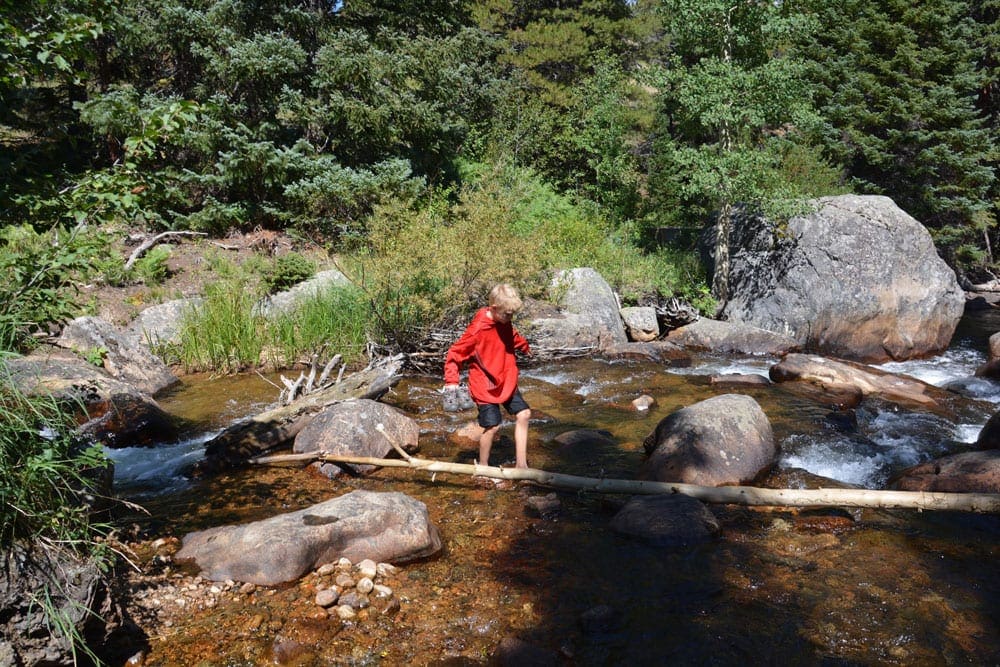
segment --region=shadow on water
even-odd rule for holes
[[[314,664],[483,664],[505,637],[529,643],[558,665],[736,665],[1000,664],[1000,518],[905,511],[710,507],[720,523],[720,533],[705,544],[659,548],[613,532],[609,523],[626,498],[560,491],[558,512],[544,517],[529,508],[529,498],[554,492],[526,485],[508,490],[480,488],[463,476],[429,477],[385,468],[369,478],[329,481],[299,469],[274,467],[223,475],[190,492],[150,499],[150,533],[164,535],[247,521],[303,507],[357,488],[404,492],[424,502],[444,541],[444,551],[434,559],[405,565],[395,586],[406,600],[397,618],[325,633],[313,649]],[[670,373],[653,364],[581,360],[528,368],[521,387],[538,418],[532,422],[528,459],[535,468],[591,477],[635,478],[645,456],[641,443],[663,417],[686,405],[729,391],[753,395],[771,420],[777,442],[791,448],[799,438],[830,439],[829,409],[775,386],[725,388],[710,384],[704,375]],[[406,378],[387,398],[421,425],[421,456],[466,464],[476,457],[476,444],[451,435],[475,415],[440,413],[439,378]],[[178,639],[163,655],[207,659],[217,664],[250,664],[267,660],[274,636],[227,635],[224,622],[201,618],[216,636],[211,657],[186,655]],[[870,450],[859,462],[874,469],[903,442],[879,443],[874,432],[887,429],[873,412],[852,437]],[[307,623],[308,613],[290,603],[268,611],[273,624]],[[510,424],[505,425],[490,461],[513,460]],[[647,414],[632,410],[630,401],[643,393],[658,401]],[[918,428],[936,441],[947,429],[929,421]],[[560,437],[579,428],[593,431],[589,437]],[[916,456],[929,457],[935,442]],[[268,599],[277,606],[285,592]],[[235,609],[242,616],[261,612]]]

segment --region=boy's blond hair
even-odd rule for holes
[[[520,311],[523,306],[523,304],[515,288],[508,284],[498,284],[489,292],[489,305],[512,315]]]

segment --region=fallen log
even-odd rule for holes
[[[432,473],[451,473],[536,483],[541,486],[599,493],[636,495],[675,494],[689,496],[708,503],[756,506],[803,507],[829,506],[847,507],[1000,513],[1000,494],[928,492],[831,488],[807,489],[772,489],[742,486],[707,487],[693,484],[639,480],[583,477],[530,468],[524,469],[445,462],[406,455],[403,459],[388,459],[340,455],[320,451],[297,454],[274,455],[250,459],[250,463],[265,464],[319,461],[412,469]]]
[[[401,377],[402,356],[381,359],[362,371],[338,379],[337,383],[301,396],[294,402],[265,411],[228,427],[205,444],[205,458],[186,471],[189,476],[203,476],[244,465],[252,457],[261,455],[290,443],[298,432],[321,410],[336,403],[351,399],[366,398],[375,400],[394,386]]]

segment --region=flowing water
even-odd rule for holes
[[[560,492],[560,511],[544,519],[526,509],[527,497],[550,492],[526,486],[508,490],[481,489],[464,476],[428,475],[384,468],[369,478],[330,481],[296,467],[255,468],[193,483],[178,472],[200,456],[203,442],[237,417],[259,411],[277,396],[277,388],[258,376],[222,379],[190,378],[161,405],[188,421],[190,437],[177,445],[112,451],[119,491],[151,511],[141,522],[151,539],[298,509],[357,488],[403,491],[425,503],[445,542],[443,552],[431,560],[403,565],[393,587],[402,602],[398,615],[346,622],[317,615],[307,584],[271,590],[265,595],[194,612],[151,640],[146,664],[286,664],[309,665],[483,664],[503,638],[515,637],[576,665],[663,664],[896,664],[901,665],[1000,664],[1000,521],[999,517],[910,511],[791,510],[711,506],[722,528],[713,542],[689,548],[656,548],[612,532],[608,522],[626,499]],[[986,337],[1000,326],[990,312],[965,319],[947,355],[883,367],[942,386],[959,382],[969,394],[952,419],[868,399],[856,410],[857,428],[846,432],[830,416],[830,409],[779,385],[728,387],[709,382],[712,375],[767,373],[775,358],[699,358],[688,368],[669,368],[647,362],[583,359],[534,365],[523,371],[522,390],[535,413],[529,444],[529,462],[540,469],[594,477],[634,478],[644,457],[642,441],[665,415],[710,396],[734,391],[755,397],[769,417],[781,452],[777,468],[762,483],[773,487],[815,484],[815,476],[868,488],[884,488],[898,470],[945,454],[967,450],[1000,401],[1000,386],[970,377],[985,358]],[[474,415],[442,413],[438,377],[406,377],[386,398],[421,424],[421,457],[471,463],[477,446],[452,435]],[[514,458],[509,424],[494,448],[493,464]],[[598,429],[609,437],[566,440],[556,436],[577,429]],[[643,393],[657,399],[649,413],[637,413],[629,403]],[[290,659],[277,648],[293,640],[298,649]]]

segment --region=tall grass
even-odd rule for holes
[[[254,311],[258,297],[257,288],[243,275],[206,285],[203,302],[199,305],[189,308],[182,320],[178,353],[181,363],[190,370],[202,370],[209,369],[231,373],[255,367],[260,364],[264,343],[262,331],[264,325],[262,316]]]
[[[186,313],[182,322],[180,340],[176,353],[182,365],[189,370],[207,370],[231,373],[259,367],[280,368],[311,360],[314,355],[326,359],[340,353],[348,363],[363,357],[367,341],[370,307],[364,294],[353,287],[333,287],[299,298],[291,310],[267,316],[258,306],[265,291],[251,273],[229,272],[225,278],[206,287],[203,302]]]
[[[77,560],[94,562],[104,572],[114,557],[103,539],[110,530],[109,524],[95,521],[92,506],[96,482],[107,470],[108,462],[99,445],[74,436],[74,407],[49,396],[29,396],[19,388],[6,363],[7,355],[0,353],[0,550],[7,552],[13,549],[44,552],[41,562],[66,557]],[[96,660],[81,636],[82,626],[78,621],[80,605],[64,592],[66,584],[57,568],[48,568],[51,577],[32,593],[32,599],[52,632],[67,640],[75,656],[78,650]],[[61,607],[56,599],[66,600]]]
[[[274,365],[287,365],[288,361],[308,361],[313,355],[326,359],[340,353],[346,362],[358,361],[364,356],[370,317],[370,307],[363,293],[355,287],[330,287],[297,300],[295,309],[275,317],[266,324],[267,337],[278,355]]]

